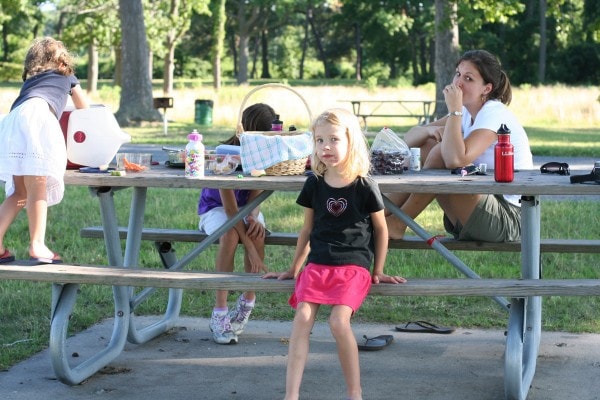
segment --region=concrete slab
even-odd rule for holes
[[[128,344],[123,352],[107,367],[80,385],[70,387],[57,381],[51,368],[48,350],[44,351],[0,374],[0,399],[27,400],[50,398],[65,400],[110,399],[148,400],[155,399],[280,399],[284,397],[287,344],[292,321],[279,322],[251,320],[238,345],[223,346],[213,343],[206,318],[181,318],[178,327],[148,343],[140,345]],[[360,353],[364,399],[493,400],[504,399],[503,376],[503,357],[505,340],[504,331],[460,329],[449,335],[395,332],[393,325],[353,324],[356,337],[392,334],[396,340],[382,351]],[[536,374],[528,396],[529,400],[600,399],[598,380],[600,372],[600,335],[543,332]],[[315,400],[344,399],[345,387],[337,357],[335,343],[325,322],[318,322],[313,330],[309,360],[305,371],[301,398]],[[71,361],[76,363],[105,346],[112,332],[112,321],[108,320],[68,339],[69,353],[76,355]],[[150,318],[139,318],[140,323],[147,324]]]

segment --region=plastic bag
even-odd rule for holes
[[[371,172],[375,175],[382,175],[401,174],[404,169],[405,160],[408,161],[410,157],[410,150],[407,144],[392,130],[388,128],[383,128],[376,136],[371,148]]]

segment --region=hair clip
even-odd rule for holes
[[[541,166],[540,169],[541,173],[546,174],[570,175],[569,163],[553,162],[548,162]]]

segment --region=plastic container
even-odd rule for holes
[[[204,177],[205,159],[205,150],[202,141],[202,136],[195,128],[187,137],[189,141],[186,146],[185,169],[185,177],[191,179],[198,179]]]
[[[131,141],[131,136],[122,131],[112,112],[107,107],[101,106],[95,106],[85,109],[78,109],[72,110],[68,116],[68,124],[66,138],[67,158],[73,164],[97,168],[109,165],[115,156],[122,144]]]
[[[212,152],[207,152],[205,155],[205,170],[206,174],[217,175],[228,175],[234,173],[240,164],[241,162],[239,154],[220,154]]]
[[[204,126],[212,126],[212,118],[213,104],[214,104],[212,100],[207,100],[201,99],[195,101],[195,123]]]
[[[216,146],[215,151],[216,154],[229,154],[240,155],[241,150],[241,146],[231,145],[227,145],[224,144]]]
[[[510,129],[504,124],[502,124],[497,132],[498,141],[495,146],[494,155],[494,176],[496,182],[503,182],[505,183],[512,182],[514,178],[514,145],[510,141]]]
[[[119,171],[125,171],[129,173],[143,172],[150,170],[151,166],[152,156],[150,153],[116,153],[116,169]]]

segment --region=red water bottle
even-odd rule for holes
[[[512,182],[514,178],[514,146],[510,142],[510,129],[504,124],[502,124],[497,132],[497,143],[495,146],[494,172],[495,182]]]

